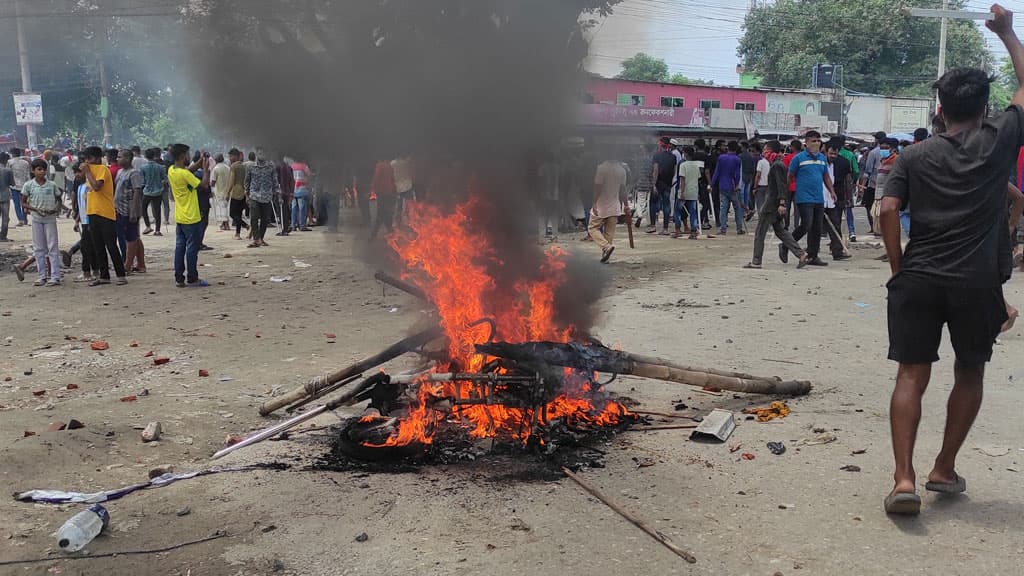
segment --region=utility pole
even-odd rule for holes
[[[100,110],[102,123],[103,137],[102,144],[106,147],[111,145],[109,98],[109,84],[107,76],[104,57],[101,51],[98,58],[98,63],[101,95]]]
[[[21,0],[16,0],[15,5],[16,32],[18,45],[20,70],[22,83],[22,92],[27,93],[31,92],[32,88],[29,57],[29,50],[21,16]],[[36,127],[32,124],[25,124],[28,145],[29,149],[35,149],[37,145]]]
[[[944,75],[946,67],[947,40],[948,22],[948,18],[942,17],[940,21],[940,38],[938,62],[938,69],[937,78],[940,78]],[[948,11],[948,0],[943,0],[942,11]],[[940,105],[937,93],[936,96],[936,112],[938,112]]]
[[[942,10],[914,8],[904,9],[904,14],[915,17],[936,18],[941,18],[940,35],[940,41],[938,61],[938,79],[944,75],[946,66],[946,54],[948,23],[948,19],[961,20],[992,20],[995,16],[990,12],[972,12],[949,9],[949,0],[943,0]],[[939,106],[938,97],[936,95],[936,113]]]

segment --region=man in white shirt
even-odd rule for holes
[[[626,204],[626,188],[627,174],[621,163],[617,160],[607,159],[597,167],[594,180],[594,196],[588,229],[590,235],[594,241],[602,250],[601,262],[606,264],[615,248],[612,244],[619,216],[623,215]],[[605,157],[612,157],[611,153],[606,153]]]
[[[754,143],[754,149],[760,157],[756,166],[754,200],[755,206],[755,210],[747,214],[748,220],[752,217],[754,212],[759,212],[763,205],[767,190],[771,165],[769,161],[763,156],[763,146],[759,143]]]
[[[213,188],[214,196],[213,208],[214,214],[214,218],[220,225],[220,230],[230,230],[229,219],[230,219],[229,202],[229,192],[231,184],[230,179],[230,168],[225,161],[223,154],[217,153],[214,158],[216,164],[211,172],[211,184]]]

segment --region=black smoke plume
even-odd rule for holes
[[[533,217],[537,191],[532,178],[538,157],[572,133],[585,75],[580,65],[588,52],[580,20],[607,11],[616,0],[352,0],[327,1],[207,0],[192,56],[202,89],[202,104],[216,127],[230,138],[307,159],[334,177],[368,179],[375,161],[411,154],[417,166],[417,187],[426,192],[426,201],[449,207],[472,193],[485,195],[487,207],[474,223],[486,230],[502,260],[490,270],[500,285],[511,288],[514,279],[536,276],[543,256],[527,235],[537,229]],[[574,260],[558,308],[563,320],[586,330],[593,324],[592,311],[604,281],[596,269]],[[592,170],[583,177],[592,181]]]

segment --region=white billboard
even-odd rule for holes
[[[43,124],[43,115],[41,95],[32,93],[15,93],[13,96],[17,125],[39,124]]]

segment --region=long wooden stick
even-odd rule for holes
[[[657,416],[669,418],[686,419],[692,419],[692,416],[688,416],[680,414],[676,414],[653,411],[630,410],[635,414]]]
[[[667,362],[658,364],[639,361],[639,357],[633,357],[634,361],[631,368],[630,374],[660,380],[676,382],[699,387],[706,387],[744,393],[800,395],[806,394],[811,388],[810,383],[799,381],[775,381],[767,379],[757,379],[734,376],[725,376],[711,372],[687,370],[680,366]]]
[[[387,274],[381,271],[377,271],[374,276],[375,279],[425,301],[429,301],[429,299],[424,291],[419,287],[400,279]]]
[[[688,429],[693,429],[698,427],[698,424],[687,424],[685,425],[676,425],[654,426],[642,426],[632,427],[627,430],[631,431],[652,431],[665,430]]]
[[[675,363],[665,359],[640,355],[591,344],[544,342],[531,342],[516,344],[501,342],[493,342],[474,346],[478,352],[519,361],[539,361],[552,365],[567,366],[608,373],[627,374],[697,386],[742,393],[776,395],[804,395],[810,392],[812,385],[809,381],[784,381],[778,378],[753,376],[745,373],[723,371],[711,368],[695,367]]]
[[[376,354],[325,377],[319,377],[285,395],[269,400],[260,407],[259,414],[265,416],[281,408],[302,400],[308,396],[315,395],[321,390],[359,373],[363,373],[444,335],[444,331],[438,326],[415,334],[399,341]]]
[[[624,518],[680,557],[689,563],[696,563],[696,557],[670,542],[667,537],[650,527],[641,520],[622,508],[596,488],[571,471],[567,468],[562,467],[562,472],[589,493]]]

